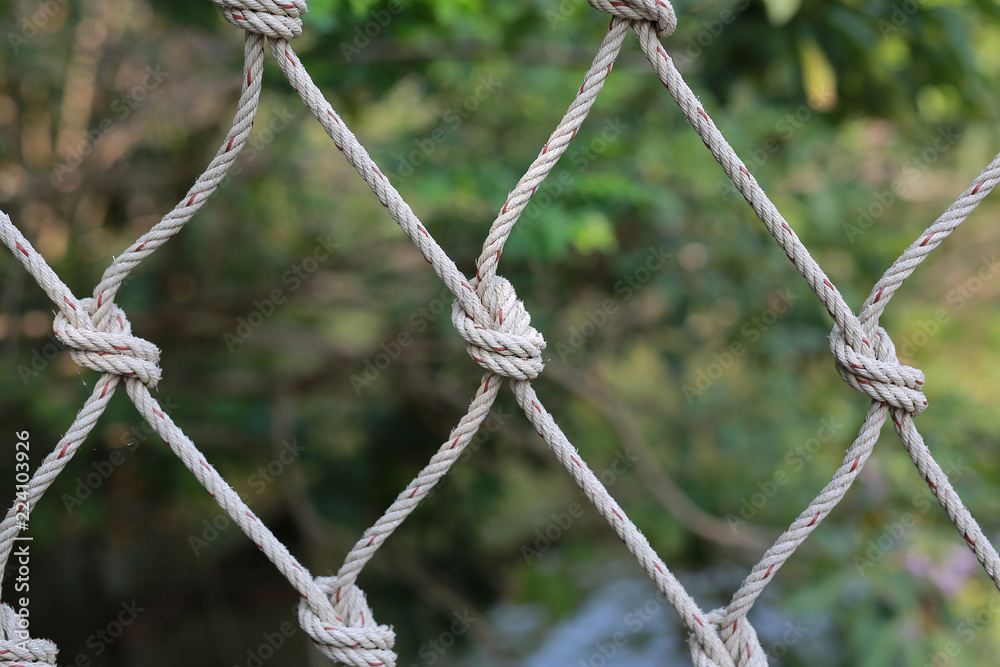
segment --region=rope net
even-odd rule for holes
[[[524,413],[563,466],[625,544],[688,629],[691,655],[695,667],[764,666],[768,659],[747,616],[759,595],[797,548],[842,499],[868,461],[885,420],[890,417],[917,470],[994,583],[1000,588],[1000,559],[922,439],[913,419],[927,408],[922,371],[899,363],[891,338],[878,321],[897,289],[995,187],[1000,177],[999,154],[945,212],[885,271],[856,315],[722,135],[659,42],[675,30],[678,20],[669,0],[587,0],[593,8],[611,16],[609,28],[575,98],[529,168],[510,193],[488,232],[472,278],[464,275],[413,212],[313,82],[290,42],[301,33],[306,0],[214,0],[227,21],[245,31],[243,86],[233,124],[212,162],[176,206],[110,264],[90,298],[77,298],[4,213],[0,211],[0,238],[59,309],[52,329],[79,366],[101,372],[100,380],[64,436],[39,466],[21,498],[0,523],[0,579],[23,524],[21,514],[28,514],[80,447],[122,383],[135,407],[215,500],[300,593],[299,622],[321,652],[338,663],[359,667],[395,667],[393,628],[378,624],[357,581],[367,562],[449,470],[478,431],[506,379]],[[497,273],[504,245],[527,204],[573,140],[609,76],[629,31],[634,33],[653,70],[709,150],[834,320],[829,346],[844,382],[873,400],[858,434],[831,480],[760,559],[726,606],[705,612],[690,595],[584,461],[535,392],[530,381],[542,373],[545,344],[510,282]],[[455,297],[451,319],[474,361],[486,370],[467,411],[431,459],[373,526],[360,537],[335,576],[315,578],[253,513],[151,395],[161,376],[158,347],[136,336],[114,297],[131,271],[182,229],[217,189],[245,145],[258,109],[266,39],[276,62],[295,92]],[[0,604],[0,663],[45,667],[56,665],[57,649],[50,640],[15,640],[18,619],[11,606]]]

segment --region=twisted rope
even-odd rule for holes
[[[226,139],[213,160],[181,202],[156,225],[113,261],[90,299],[78,299],[5,214],[0,210],[0,238],[59,309],[53,329],[56,337],[69,346],[74,362],[102,373],[91,395],[53,451],[43,460],[22,492],[24,498],[16,501],[0,524],[0,589],[14,542],[23,527],[18,514],[29,513],[78,450],[108,405],[123,377],[128,387],[136,385],[149,396],[146,384],[153,386],[159,381],[158,349],[149,343],[131,335],[130,323],[113,300],[117,291],[131,270],[180,230],[215,190],[228,172],[249,136],[258,105],[264,53],[263,37],[248,34],[245,41],[243,86],[238,110]],[[146,404],[143,416],[155,427],[164,414],[154,403]],[[55,662],[54,644],[51,660],[45,655],[38,659]],[[0,607],[0,624],[7,613]]]
[[[871,454],[883,423],[889,414],[916,467],[995,583],[1000,587],[1000,559],[926,447],[911,418],[926,409],[922,371],[899,364],[889,334],[877,324],[881,313],[904,279],[975,209],[1000,180],[1000,155],[877,283],[856,317],[715,126],[658,41],[676,29],[677,17],[668,0],[587,0],[594,9],[613,15],[607,34],[568,111],[505,202],[491,226],[472,280],[465,277],[405,202],[312,81],[288,41],[301,34],[305,0],[215,0],[227,21],[246,31],[243,92],[233,126],[215,158],[178,205],[109,266],[91,299],[77,299],[1,211],[0,237],[59,308],[53,329],[78,365],[103,373],[94,391],[55,450],[41,464],[26,489],[26,501],[15,503],[0,526],[0,579],[19,529],[18,514],[34,505],[86,438],[122,380],[134,405],[205,488],[301,594],[298,619],[324,656],[357,667],[396,666],[393,628],[377,624],[356,579],[375,552],[449,470],[482,425],[505,377],[510,380],[515,398],[536,430],[678,613],[691,634],[691,658],[697,667],[763,666],[768,662],[746,613],[777,570],[844,496]],[[631,27],[654,70],[704,142],[833,318],[831,349],[843,380],[873,401],[857,437],[831,481],[761,559],[725,608],[703,612],[586,464],[542,404],[530,383],[543,369],[544,337],[530,326],[530,316],[509,281],[496,274],[503,247],[519,217],[578,132],[612,68]],[[313,578],[248,508],[148,392],[160,379],[158,348],[131,333],[131,325],[113,300],[128,273],[182,228],[220,184],[248,137],[259,99],[264,36],[289,83],[456,298],[451,318],[471,357],[487,370],[468,410],[428,464],[350,551],[336,577]],[[0,605],[0,662],[18,661],[41,667],[56,662],[55,645],[45,640],[29,640],[29,650],[9,648],[18,619],[8,605]]]
[[[452,324],[467,343],[467,352],[479,365],[496,375],[522,380],[532,379],[538,376],[544,366],[541,355],[546,345],[544,339],[530,324],[530,318],[509,281],[502,277],[492,276],[487,282],[479,284],[477,290],[488,312],[495,317],[490,321],[483,321],[464,311],[458,301],[453,302]]]
[[[760,642],[754,628],[745,618],[734,622],[736,641],[734,642],[740,655],[731,657],[738,664],[743,664],[753,667],[763,667],[767,665],[766,655],[760,648]],[[693,665],[697,667],[717,667],[721,664],[713,659],[706,647],[696,635],[690,642],[690,648]],[[708,613],[704,619],[704,624],[718,634],[724,621],[725,609],[715,609]],[[741,653],[745,649],[745,656]]]
[[[885,330],[879,327],[872,338],[875,358],[867,357],[847,344],[843,330],[835,324],[830,337],[830,346],[836,362],[837,370],[845,382],[859,392],[867,395],[877,401],[881,401],[914,415],[920,414],[927,407],[927,400],[921,390],[924,383],[924,375],[922,371],[900,364],[896,358],[894,345]]]
[[[155,388],[161,377],[161,371],[157,364],[159,360],[159,348],[144,340],[131,335],[131,325],[120,308],[113,306],[110,312],[111,329],[79,328],[72,323],[62,310],[56,315],[52,331],[58,340],[70,348],[72,360],[79,366],[103,373],[136,378],[148,387]],[[83,299],[79,301],[82,311],[77,319],[90,320],[96,309],[96,299]]]
[[[44,639],[32,639],[27,636],[27,620],[21,617],[6,603],[1,603],[0,608],[0,667],[55,667],[58,654],[57,646],[52,642]]]
[[[670,36],[675,30],[677,26],[677,19],[675,11],[668,0],[631,0],[627,1],[617,0],[588,0],[589,5],[599,11],[627,21],[642,21],[654,26],[658,37],[663,38]]]
[[[325,577],[317,579],[317,583],[334,603],[335,619],[336,623],[332,624],[318,616],[304,600],[299,604],[299,622],[321,652],[336,662],[347,664],[360,664],[359,660],[368,666],[395,665],[396,655],[393,651],[395,636],[390,627],[376,624],[363,592],[353,584],[344,585],[339,577]]]
[[[855,441],[831,481],[750,572],[728,606],[722,624],[722,635],[732,655],[743,661],[742,639],[735,631],[773,575],[846,493],[869,457],[885,419],[891,413],[898,433],[919,471],[996,586],[1000,589],[1000,558],[958,496],[919,435],[911,418],[927,406],[917,389],[924,380],[921,371],[897,364],[888,334],[878,327],[878,318],[895,291],[932,250],[971,213],[1000,180],[1000,154],[994,159],[967,190],[903,255],[879,281],[857,318],[789,225],[724,138],[660,44],[652,27],[638,22],[633,26],[644,53],[665,87],[702,140],[835,321],[831,342],[838,368],[847,383],[864,393],[874,392],[873,403]],[[869,380],[851,363],[891,372],[875,385],[865,385],[861,380]],[[877,337],[876,347],[884,354],[881,360],[868,337]],[[844,361],[837,355],[843,349]],[[894,378],[904,383],[896,386]]]
[[[305,0],[284,0],[280,3],[273,0],[210,0],[221,7],[224,18],[233,25],[250,33],[262,35],[274,39],[280,38],[290,40],[301,35],[303,27],[301,16],[307,12],[307,4]]]

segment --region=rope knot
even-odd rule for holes
[[[0,666],[23,667],[55,667],[58,653],[57,647],[52,641],[43,639],[32,639],[28,636],[27,627],[27,620],[18,615],[9,604],[3,603],[0,607]]]
[[[306,0],[210,0],[221,6],[224,18],[232,24],[246,31],[263,35],[273,39],[281,38],[289,41],[302,34],[303,26],[301,16],[308,11]]]
[[[91,318],[96,311],[96,300],[90,298],[80,300],[84,313],[77,310],[72,313],[75,324],[64,309],[56,315],[52,331],[58,339],[70,349],[71,357],[78,366],[104,373],[136,378],[149,388],[155,388],[161,377],[161,371],[158,366],[159,348],[145,340],[131,335],[131,325],[120,308],[113,304],[107,320],[107,328],[100,329],[93,324]]]
[[[648,21],[655,25],[657,36],[662,38],[673,34],[677,26],[677,19],[676,14],[669,0],[588,0],[589,4],[599,11],[624,19],[636,21]]]
[[[518,380],[535,379],[544,367],[541,354],[546,345],[543,336],[530,325],[530,316],[517,296],[511,283],[504,278],[495,275],[486,278],[475,291],[492,318],[493,322],[480,322],[464,310],[458,300],[453,303],[452,324],[467,343],[467,352],[482,367],[496,374]]]
[[[767,659],[755,630],[746,618],[739,618],[726,628],[721,628],[726,613],[725,609],[715,609],[707,614],[700,622],[717,633],[724,629],[732,630],[731,635],[725,644],[731,655],[720,656],[726,661],[720,663],[711,656],[711,650],[707,647],[694,634],[688,641],[694,667],[728,667],[732,666],[751,667],[767,667]]]
[[[299,606],[299,623],[323,654],[336,662],[355,667],[396,667],[396,655],[393,650],[395,634],[390,626],[376,624],[363,592],[355,584],[341,585],[336,577],[318,577],[315,582],[330,598],[336,614],[334,619],[325,621],[316,615],[305,599],[301,600]]]
[[[858,391],[874,399],[904,410],[915,416],[923,412],[927,406],[927,400],[922,391],[925,377],[921,370],[900,364],[897,359],[894,345],[886,331],[879,326],[870,340],[864,338],[863,343],[871,346],[871,351],[865,350],[863,354],[849,345],[842,329],[835,324],[830,337],[830,346],[836,361],[837,370],[845,382]]]

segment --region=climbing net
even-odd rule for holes
[[[377,550],[449,470],[478,431],[506,378],[530,422],[677,612],[690,634],[691,656],[696,667],[763,666],[768,661],[747,615],[757,598],[794,551],[840,501],[865,466],[888,416],[918,471],[995,584],[1000,588],[1000,557],[960,499],[919,433],[912,418],[926,410],[922,371],[899,363],[890,337],[878,320],[900,285],[986,197],[1000,180],[999,154],[960,196],[886,271],[856,315],[726,141],[659,42],[673,33],[678,21],[669,0],[587,0],[592,7],[611,16],[610,26],[574,100],[530,167],[510,193],[489,231],[473,277],[465,277],[398,193],[314,83],[289,42],[301,34],[306,0],[211,0],[222,7],[224,19],[245,31],[243,88],[231,129],[211,163],[173,210],[111,263],[90,298],[77,298],[4,213],[0,212],[0,237],[58,308],[52,329],[78,366],[102,373],[95,389],[64,436],[43,461],[0,525],[0,578],[27,515],[81,446],[122,382],[135,407],[218,503],[299,592],[298,620],[322,653],[337,662],[357,667],[396,666],[393,628],[377,624],[356,579]],[[529,201],[576,136],[611,71],[630,29],[659,78],[696,132],[835,321],[829,341],[838,372],[846,383],[873,400],[857,437],[830,482],[764,554],[725,607],[706,612],[691,597],[573,447],[530,384],[542,371],[545,342],[510,283],[497,272],[504,245]],[[158,347],[132,334],[130,322],[113,300],[129,273],[183,228],[219,186],[248,140],[258,107],[266,39],[279,67],[295,91],[454,296],[452,321],[472,358],[486,370],[468,410],[426,466],[357,542],[334,577],[314,577],[254,514],[149,393],[161,378]],[[50,640],[17,638],[17,613],[6,603],[0,604],[0,663],[44,667],[56,665],[57,648]]]

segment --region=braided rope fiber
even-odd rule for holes
[[[871,455],[882,426],[889,416],[920,474],[995,584],[1000,588],[1000,559],[922,440],[913,419],[927,408],[922,371],[899,363],[890,336],[878,323],[886,306],[907,276],[966,218],[1000,181],[1000,154],[959,198],[910,246],[877,283],[856,316],[722,135],[661,46],[677,27],[677,16],[669,0],[587,0],[595,10],[612,15],[609,28],[574,100],[494,219],[471,277],[465,276],[423,225],[312,80],[289,41],[302,34],[306,0],[210,0],[220,6],[224,19],[245,31],[243,89],[231,129],[213,160],[178,205],[111,263],[90,298],[77,299],[11,221],[0,211],[0,238],[59,309],[52,328],[78,366],[100,372],[100,380],[62,439],[40,465],[26,488],[26,500],[15,503],[0,524],[0,582],[20,529],[19,514],[32,509],[80,447],[122,382],[135,407],[212,496],[300,594],[299,622],[320,651],[335,662],[358,667],[397,666],[393,628],[378,624],[357,581],[366,564],[450,469],[477,433],[506,379],[529,421],[672,606],[690,633],[691,658],[696,667],[764,666],[768,660],[746,615],[780,568],[845,495]],[[611,72],[629,31],[634,33],[651,66],[683,114],[835,321],[829,340],[836,369],[847,384],[873,400],[859,433],[830,481],[753,568],[727,606],[705,612],[689,594],[584,461],[538,397],[530,382],[544,371],[545,337],[530,325],[530,315],[510,282],[497,273],[504,246],[523,211],[577,134]],[[284,76],[333,141],[455,297],[451,319],[470,356],[485,372],[467,411],[430,460],[373,526],[363,533],[335,576],[314,578],[251,511],[149,393],[161,380],[159,348],[137,336],[114,298],[130,272],[183,228],[222,182],[248,138],[259,103],[265,39]],[[0,662],[42,667],[56,664],[56,646],[47,640],[18,641],[19,619],[7,604],[0,605]]]

